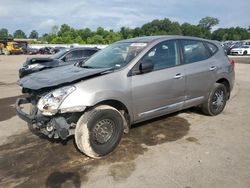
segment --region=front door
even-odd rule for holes
[[[139,121],[148,119],[165,114],[169,112],[181,109],[185,99],[185,75],[184,71],[183,66],[179,66],[180,62],[179,57],[177,43],[175,40],[165,41],[158,44],[154,47],[138,62],[139,64],[148,61],[153,62],[154,68],[151,72],[133,75],[131,78],[132,93],[134,117],[135,121]]]

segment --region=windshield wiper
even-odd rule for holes
[[[80,66],[83,68],[92,69],[97,68],[95,67],[90,66],[86,65]]]
[[[112,68],[108,69],[102,72],[101,74],[107,74],[113,72],[114,72],[115,68]]]

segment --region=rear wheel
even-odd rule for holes
[[[106,105],[102,105],[94,108],[84,113],[78,121],[75,132],[75,138],[76,144],[79,150],[85,154],[91,157],[95,158],[99,158],[108,154],[114,150],[119,143],[121,139],[123,132],[123,118],[121,113],[116,109],[110,106]]]
[[[247,51],[245,51],[244,50],[243,55],[247,55]]]
[[[227,101],[227,97],[228,95],[227,90],[224,84],[216,83],[215,83],[212,90],[209,95],[208,99],[202,106],[202,111],[207,115],[208,115],[212,116],[217,115],[221,113],[225,107]]]

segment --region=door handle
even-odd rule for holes
[[[209,70],[212,71],[217,69],[217,67],[215,66],[211,66]]]
[[[183,75],[179,73],[177,74],[172,78],[176,79],[180,79],[184,76]]]

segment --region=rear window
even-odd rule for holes
[[[183,51],[184,59],[185,64],[196,62],[208,59],[210,56],[210,54],[208,50],[204,45],[202,41],[190,40],[182,40],[181,43]]]
[[[212,54],[213,56],[217,51],[218,50],[217,46],[211,43],[207,42],[205,42],[207,46]]]

